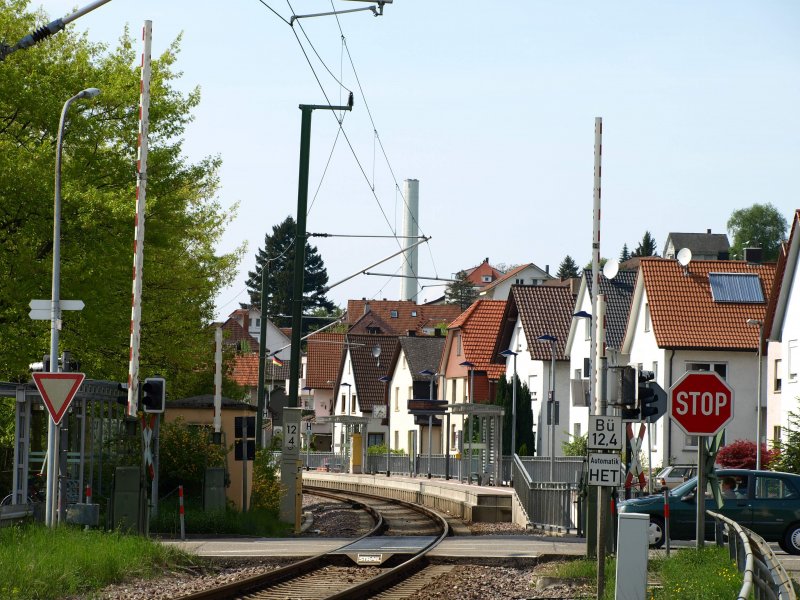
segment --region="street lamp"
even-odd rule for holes
[[[551,356],[551,361],[549,381],[548,410],[550,418],[549,428],[548,429],[550,436],[549,444],[550,448],[549,456],[550,476],[551,483],[554,478],[555,437],[556,406],[555,401],[555,345],[557,338],[551,335],[542,335],[536,338],[537,341],[546,341],[550,342]]]
[[[761,441],[762,435],[761,431],[762,411],[762,347],[763,321],[758,319],[747,319],[746,324],[752,326],[758,326],[758,343],[757,354],[758,360],[757,389],[757,411],[756,434],[756,470],[761,470]]]
[[[431,471],[432,449],[432,412],[429,412],[428,419],[428,477],[430,480],[432,476]],[[419,372],[419,374],[430,377],[430,381],[429,398],[430,402],[429,411],[433,411],[433,396],[434,378],[439,374],[431,369],[426,369]]]
[[[472,413],[471,410],[468,414],[468,429],[466,442],[468,454],[468,473],[467,482],[469,485],[472,472],[472,440],[473,422]],[[459,366],[466,367],[469,371],[469,389],[468,398],[470,404],[474,402],[473,394],[474,392],[474,370],[475,364],[469,361],[464,361],[459,364]],[[462,449],[464,445],[464,441],[462,438]],[[463,426],[463,417],[462,419],[462,428]]]
[[[63,140],[66,117],[69,107],[75,100],[93,98],[99,94],[100,90],[96,88],[87,88],[68,99],[65,103],[61,112],[57,137],[55,172],[54,216],[53,233],[53,260],[51,306],[50,372],[54,373],[58,372],[58,352],[59,336],[58,323],[60,319],[60,247],[61,225],[61,171]],[[51,418],[48,424],[48,461],[46,491],[46,502],[45,521],[48,526],[53,526],[53,507],[55,496],[55,487],[56,483],[55,470],[57,466],[56,453],[56,442],[57,429],[54,422]]]
[[[512,457],[516,452],[516,403],[517,381],[517,352],[515,352],[510,349],[506,349],[498,354],[506,358],[513,357],[512,409],[512,419],[511,442],[511,451]]]
[[[386,413],[387,423],[386,454],[386,476],[388,477],[391,475],[390,470],[391,440],[391,429],[390,425],[391,421],[391,405],[390,398],[387,397],[387,393],[388,383],[391,379],[387,376],[382,376],[377,380],[384,383],[384,397],[386,401],[386,405],[387,409]]]

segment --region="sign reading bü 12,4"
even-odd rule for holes
[[[618,487],[622,484],[622,467],[620,455],[616,453],[590,453],[588,457],[588,485]]]

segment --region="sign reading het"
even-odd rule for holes
[[[683,430],[688,435],[714,436],[733,419],[733,391],[728,385],[716,372],[691,371],[684,374],[670,389],[669,397],[670,405],[670,416]]]
[[[615,487],[619,487],[622,482],[622,465],[620,455],[613,453],[590,453],[588,459],[588,485]]]
[[[624,437],[621,417],[617,416],[589,415],[589,429],[587,442],[589,450],[614,450],[621,451]]]

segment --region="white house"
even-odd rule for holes
[[[756,418],[758,328],[748,324],[748,320],[763,320],[775,273],[775,264],[753,264],[740,261],[692,261],[684,268],[675,260],[656,258],[642,258],[621,353],[629,356],[629,364],[653,371],[657,382],[666,390],[688,370],[716,371],[734,391],[734,419],[726,429],[724,443],[754,438]],[[698,437],[687,435],[667,417],[663,417],[652,427],[650,443],[652,466],[696,462]],[[647,439],[641,448],[647,453]]]
[[[503,317],[498,347],[502,350],[507,349],[517,353],[516,364],[517,376],[528,385],[531,395],[531,399],[517,398],[517,402],[530,401],[533,414],[537,456],[559,455],[563,454],[561,444],[568,439],[569,408],[569,362],[564,353],[575,301],[570,287],[540,286],[524,286],[514,285],[511,290]],[[510,381],[514,373],[515,362],[513,356],[507,359],[505,374]],[[555,393],[555,409],[548,410],[548,401],[551,384]],[[548,419],[548,413],[555,415],[555,419]],[[553,340],[540,338],[552,336]],[[517,440],[519,446],[520,436],[518,431]]]
[[[281,360],[289,360],[291,352],[291,340],[289,335],[267,318],[266,323],[266,346],[268,354],[277,356]],[[261,318],[261,313],[259,309],[254,307],[240,308],[231,313],[228,317],[237,321],[257,343],[260,342]]]
[[[776,279],[776,292],[773,297],[763,326],[764,336],[768,341],[763,368],[765,374],[762,378],[765,385],[762,389],[762,407],[766,407],[766,426],[762,431],[762,441],[785,440],[784,432],[790,425],[790,413],[800,413],[800,380],[797,375],[800,370],[800,293],[798,259],[800,252],[800,211],[795,211],[789,240],[779,257]]]
[[[547,271],[541,269],[533,263],[529,263],[513,268],[482,288],[479,293],[479,297],[487,299],[500,300],[506,300],[509,296],[512,285],[542,285],[546,281],[554,279]]]

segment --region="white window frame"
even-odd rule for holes
[[[798,353],[798,340],[789,340],[788,345],[788,355],[787,368],[788,380],[793,382],[797,381],[798,364],[800,361],[800,356]]]

